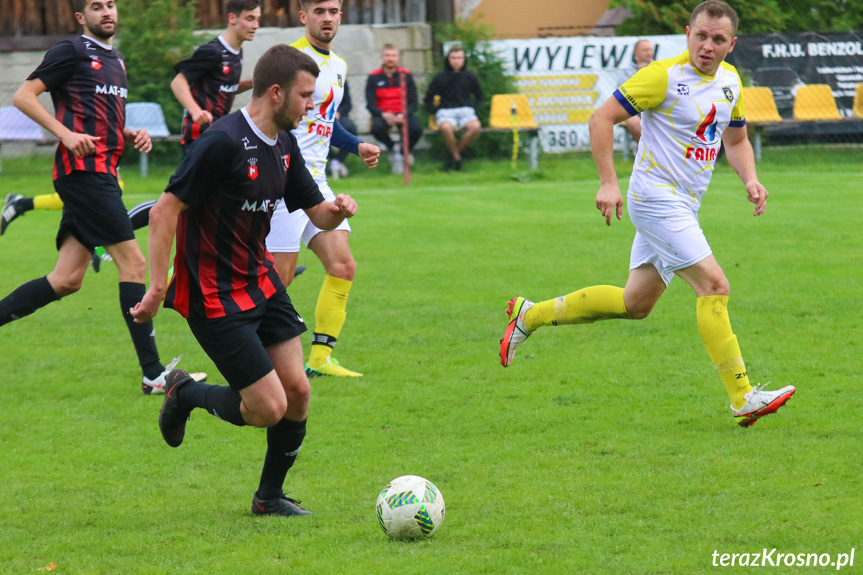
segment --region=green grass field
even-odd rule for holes
[[[87,274],[82,292],[0,329],[0,574],[36,573],[52,561],[65,574],[562,574],[653,574],[746,573],[751,567],[713,567],[713,552],[837,554],[857,551],[851,573],[863,567],[863,482],[860,360],[863,356],[863,254],[861,250],[863,149],[767,150],[759,175],[771,193],[766,216],[754,219],[740,182],[726,164],[719,167],[701,213],[704,230],[732,285],[731,318],[753,380],[799,387],[789,405],[746,431],[733,424],[726,395],[697,334],[694,294],[677,278],[647,320],[543,329],[521,348],[512,368],[498,366],[498,343],[506,324],[505,303],[516,293],[541,301],[593,284],[624,284],[633,229],[627,216],[608,229],[593,205],[598,182],[589,156],[542,157],[540,176],[513,179],[508,162],[472,162],[463,174],[440,174],[431,160],[417,166],[411,187],[387,173],[366,173],[354,162],[352,178],[332,185],[360,202],[351,242],[359,267],[336,356],[348,367],[366,373],[361,380],[314,380],[307,441],[285,488],[315,515],[296,519],[254,518],[249,510],[265,449],[264,431],[230,426],[200,411],[193,414],[183,446],[173,450],[163,443],[156,424],[161,399],[141,396],[139,371],[119,309],[114,265]],[[404,473],[422,475],[437,484],[447,501],[447,522],[433,539],[409,544],[388,541],[377,526],[373,504],[382,485]],[[0,241],[0,296],[52,269],[58,212],[32,212],[14,222]],[[181,368],[209,371],[213,382],[224,383],[177,313],[164,309],[155,320],[163,362],[182,352]],[[50,158],[3,159],[0,194],[50,192]],[[323,268],[309,251],[299,257],[309,268],[288,291],[310,324]],[[124,169],[127,205],[158,196],[172,170],[153,166],[146,180],[131,165]],[[835,572],[836,567],[780,567],[767,573]]]

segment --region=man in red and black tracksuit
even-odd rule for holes
[[[76,21],[83,26],[83,35],[57,44],[45,56],[42,62],[15,94],[14,103],[19,109],[59,139],[54,166],[54,186],[64,205],[56,242],[59,254],[56,266],[47,276],[23,284],[0,302],[0,325],[22,318],[51,303],[79,290],[96,246],[105,246],[118,267],[120,304],[143,374],[142,388],[145,395],[162,390],[166,370],[160,361],[151,323],[135,323],[129,312],[145,293],[146,261],[136,241],[123,201],[117,177],[117,167],[127,140],[144,153],[153,148],[146,130],[131,131],[125,127],[125,108],[127,95],[126,72],[123,56],[111,45],[117,24],[117,10],[113,1],[74,0]],[[57,117],[52,116],[37,99],[45,91],[50,92]]]
[[[418,99],[416,86],[411,72],[398,66],[400,57],[399,49],[392,44],[385,44],[381,52],[382,67],[372,72],[367,79],[366,94],[367,108],[372,115],[371,124],[372,135],[390,151],[394,151],[394,144],[390,136],[390,130],[394,127],[401,129],[402,123],[406,121],[408,126],[409,149],[413,150],[422,135],[423,129],[415,114],[418,107]],[[407,111],[403,110],[402,106],[400,77],[403,71],[407,90]]]

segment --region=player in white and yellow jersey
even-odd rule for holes
[[[537,304],[519,296],[508,302],[509,323],[499,352],[502,365],[509,366],[518,345],[540,326],[590,323],[611,318],[640,319],[647,317],[675,274],[683,278],[697,294],[697,320],[702,340],[730,397],[732,414],[740,426],[747,427],[763,416],[774,413],[796,393],[792,385],[774,392],[752,387],[726,310],[730,287],[700,227],[697,212],[711,177],[720,145],[724,143],[728,160],[744,183],[749,201],[755,204],[754,216],[764,214],[768,192],[757,179],[753,152],[747,138],[740,80],[735,68],[723,62],[736,43],[737,15],[725,2],[709,0],[696,6],[686,29],[688,51],[677,58],[652,63],[623,84],[590,118],[591,145],[601,184],[595,203],[610,226],[613,214],[621,220],[623,203],[613,162],[613,126],[640,112],[642,116],[642,133],[629,187],[628,202],[630,217],[636,229],[630,260],[630,274],[625,287],[595,286]]]
[[[314,226],[302,210],[290,213],[280,201],[271,221],[271,230],[266,240],[267,248],[274,256],[276,269],[286,287],[293,279],[301,240],[321,260],[326,274],[315,309],[315,327],[306,372],[309,377],[324,375],[357,377],[363,374],[343,368],[332,356],[333,348],[345,322],[347,301],[356,270],[356,264],[349,246],[350,227],[346,221],[332,231],[324,231]],[[379,147],[361,141],[344,129],[335,115],[343,96],[347,69],[346,63],[330,49],[341,19],[341,0],[300,0],[300,17],[305,27],[305,36],[291,45],[314,58],[320,69],[314,95],[314,108],[305,115],[293,132],[297,139],[308,170],[313,176],[325,199],[332,200],[335,196],[327,183],[326,172],[327,158],[331,144],[359,155],[370,168],[376,167],[380,154]]]

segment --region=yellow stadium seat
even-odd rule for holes
[[[863,83],[858,83],[856,89],[855,96],[853,104],[853,109],[854,117],[859,119],[863,119]]]
[[[436,123],[436,117],[434,113],[429,114],[429,128],[436,131],[439,129]],[[440,95],[435,95],[433,99],[433,104],[436,109],[440,103]]]
[[[489,126],[493,128],[500,129],[538,128],[526,96],[519,94],[501,94],[492,96]]]
[[[742,89],[744,110],[747,123],[770,123],[783,121],[779,114],[770,88],[766,87],[744,87]]]
[[[830,86],[825,84],[811,84],[799,87],[794,103],[793,116],[795,120],[806,121],[841,120],[842,116],[839,111]]]

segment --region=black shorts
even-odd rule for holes
[[[56,241],[58,251],[67,236],[71,234],[83,245],[92,252],[97,246],[107,246],[134,239],[135,235],[122,199],[122,193],[116,177],[110,174],[79,171],[75,171],[54,181],[54,188],[64,203],[61,222]]]
[[[213,319],[189,317],[187,321],[196,339],[231,387],[239,391],[259,380],[273,370],[273,365],[266,351],[267,347],[292,339],[306,331],[305,323],[294,308],[288,294],[283,290],[273,296],[265,303],[250,310]]]

